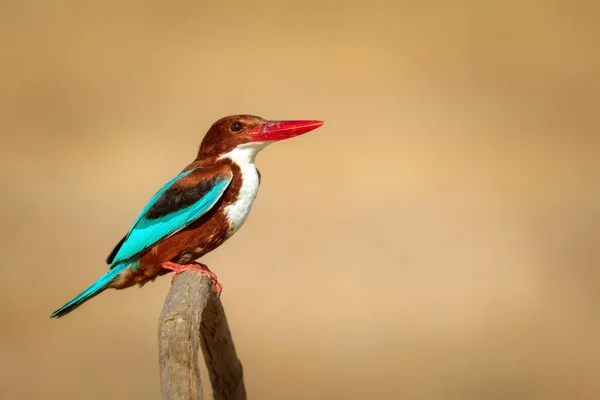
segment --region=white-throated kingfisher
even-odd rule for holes
[[[250,211],[260,183],[260,175],[254,163],[257,153],[271,143],[303,134],[320,127],[324,122],[315,120],[271,121],[252,115],[235,115],[220,119],[211,126],[201,143],[196,159],[162,187],[149,201],[138,216],[129,231],[111,252],[106,261],[110,266],[109,271],[80,294],[53,313],[50,317],[62,317],[108,288],[122,289],[137,285],[141,286],[161,275],[175,271],[174,279],[182,272],[190,269],[209,274],[214,283],[215,290],[220,294],[221,288],[215,275],[204,265],[194,261],[218,247],[242,226]]]

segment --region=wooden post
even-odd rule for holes
[[[202,400],[203,396],[198,361],[198,348],[201,346],[209,373],[215,400],[242,400],[246,399],[242,367],[236,353],[221,301],[217,299],[209,276],[195,271],[185,271],[174,281],[165,301],[159,321],[158,331],[161,390],[163,400]]]

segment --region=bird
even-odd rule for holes
[[[195,261],[221,245],[241,228],[249,215],[261,181],[261,176],[255,165],[256,155],[270,144],[304,134],[322,126],[325,122],[318,120],[267,120],[259,116],[239,114],[221,118],[210,127],[202,139],[196,158],[178,174],[161,187],[147,203],[134,221],[126,235],[119,241],[105,261],[110,267],[106,273],[78,295],[51,314],[51,318],[59,318],[69,313],[107,289],[123,289],[153,281],[159,276],[174,272],[173,281],[184,271],[193,270],[210,275],[216,294],[220,296],[222,288],[215,275],[206,265]]]

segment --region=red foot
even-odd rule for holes
[[[210,276],[218,298],[222,290],[222,285],[218,281],[216,275],[205,265],[200,263],[186,264],[184,265],[171,262],[166,262],[160,265],[164,268],[175,271],[172,281],[173,281],[183,272],[187,270],[191,270],[206,274]]]

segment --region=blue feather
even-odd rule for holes
[[[62,317],[92,298],[99,294],[105,289],[107,284],[111,282],[116,276],[130,265],[135,266],[137,262],[132,263],[130,262],[123,262],[116,265],[105,274],[86,289],[80,294],[52,313],[50,318],[57,318]]]
[[[155,219],[146,218],[145,215],[148,211],[156,202],[169,188],[174,182],[192,172],[192,170],[179,175],[167,183],[148,203],[135,221],[132,227],[114,258],[112,263],[118,263],[131,258],[163,239],[181,230],[208,211],[216,204],[230,183],[231,177],[225,176],[215,182],[208,192],[193,204]]]
[[[186,176],[192,172],[200,168],[201,167],[194,168],[179,174],[170,180],[162,187],[155,194],[148,202],[141,212],[140,212],[138,216],[132,225],[135,226],[138,222],[156,202],[172,185],[174,183],[180,179]]]
[[[232,177],[226,174],[216,174],[209,178],[201,181],[201,186],[196,186],[195,189],[200,189],[199,198],[192,197],[193,203],[188,205],[187,201],[181,201],[181,193],[179,188],[172,191],[168,191],[175,182],[199,168],[195,168],[178,175],[165,184],[150,200],[136,219],[130,231],[113,252],[117,251],[115,257],[109,256],[112,265],[110,270],[80,294],[53,313],[50,318],[58,318],[72,311],[88,300],[103,292],[109,283],[129,266],[134,272],[139,265],[138,254],[163,239],[186,227],[213,207],[223,194],[231,181]],[[167,214],[163,215],[149,212],[159,199],[167,204],[172,201],[181,208],[171,212],[167,209]]]

